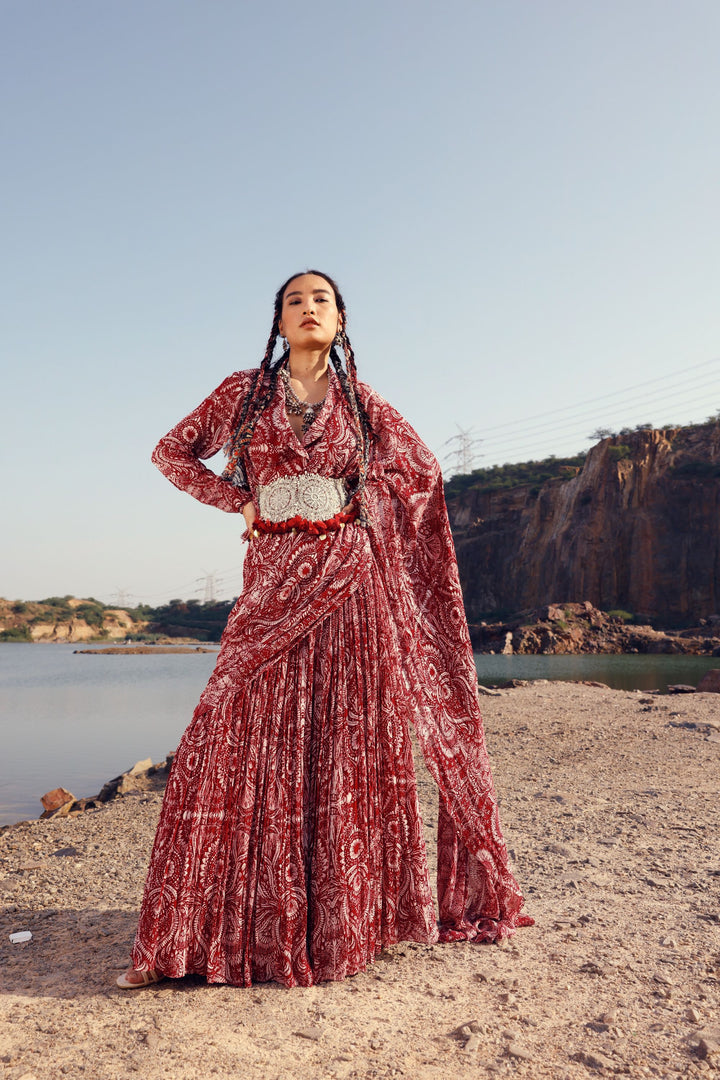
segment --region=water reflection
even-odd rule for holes
[[[475,662],[480,682],[485,685],[513,678],[571,681],[595,681],[604,683],[615,689],[630,690],[667,690],[667,686],[680,683],[696,685],[707,670],[720,667],[720,659],[711,657],[651,655],[514,655],[510,656],[475,654]]]

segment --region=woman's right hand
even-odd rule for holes
[[[253,501],[251,501],[242,506],[242,511],[248,530],[251,530],[257,516],[256,509]]]

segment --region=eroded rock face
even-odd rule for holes
[[[640,617],[670,626],[689,625],[720,611],[720,423],[688,428],[640,431],[603,440],[591,450],[580,473],[569,480],[552,479],[536,490],[527,486],[486,492],[472,488],[448,502],[468,617],[474,622],[493,612],[511,612],[537,608],[562,598],[571,601],[588,600],[600,610],[624,609]]]
[[[33,641],[48,642],[56,642],[60,641],[72,643],[90,641],[98,637],[98,627],[89,625],[81,618],[75,618],[67,622],[38,622],[31,627],[31,636]],[[122,640],[139,626],[126,611],[119,609],[105,609],[103,616],[103,626],[104,636],[109,640]],[[70,600],[70,607],[78,606],[82,601]]]
[[[720,631],[717,627],[678,631],[659,631],[648,625],[625,624],[621,618],[598,610],[589,602],[580,603],[552,604],[537,610],[521,613],[509,621],[469,623],[470,635],[474,650],[478,652],[512,654],[597,654],[628,653],[720,656]]]

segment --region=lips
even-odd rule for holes
[[[316,320],[312,319],[305,319],[301,324],[301,328],[310,327],[316,327],[320,325]]]

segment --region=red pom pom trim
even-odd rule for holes
[[[298,532],[306,532],[312,535],[320,536],[339,530],[356,519],[358,515],[358,508],[354,507],[347,512],[341,511],[329,519],[317,521],[311,521],[298,515],[281,522],[273,522],[257,517],[249,531],[250,536],[260,533],[284,534]]]

